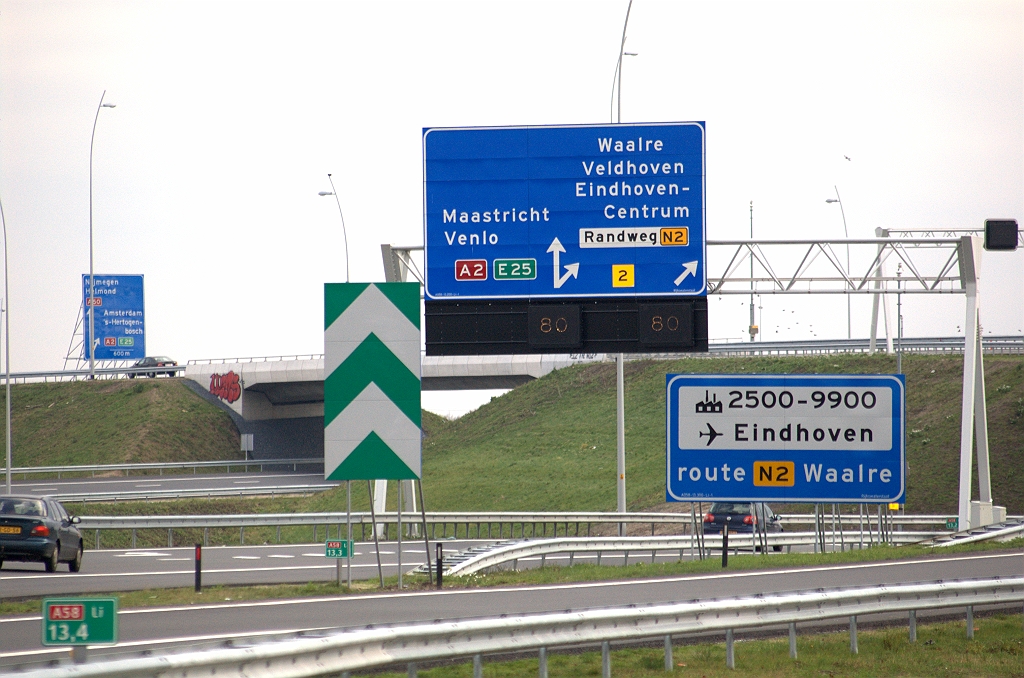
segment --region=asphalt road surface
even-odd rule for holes
[[[63,563],[56,573],[46,574],[41,563],[5,562],[0,570],[0,599],[194,586],[194,546],[157,549],[103,550],[86,550],[81,573],[70,573]],[[299,545],[262,545],[205,547],[202,552],[202,577],[204,585],[229,585],[303,583],[314,581],[332,581],[336,579],[336,563],[324,557],[323,542]],[[376,579],[378,575],[373,542],[357,542],[352,565],[352,580]],[[402,570],[407,572],[425,561],[424,542],[402,541]],[[397,542],[381,542],[381,565],[384,576],[396,576],[398,572]],[[447,553],[494,542],[482,540],[449,540],[430,542],[431,558],[435,557],[435,545],[440,542]],[[650,551],[633,551],[627,563],[651,562]],[[546,555],[546,564],[568,565],[569,554]],[[604,554],[602,563],[608,565],[626,565],[624,556]],[[518,560],[518,568],[540,567],[540,556]],[[678,551],[662,551],[656,556],[659,562],[678,561]],[[575,554],[574,562],[596,562],[597,554]]]
[[[905,561],[675,576],[656,579],[508,588],[493,588],[338,596],[313,599],[246,602],[219,601],[204,605],[126,610],[120,614],[120,646],[90,650],[95,655],[134,652],[168,646],[199,646],[254,636],[381,624],[467,618],[693,600],[811,589],[1024,575],[1024,551],[934,557]],[[38,614],[0,619],[0,667],[66,657],[67,649],[41,648],[41,621]]]
[[[122,494],[130,496],[140,493],[168,493],[178,491],[216,490],[220,492],[243,493],[246,489],[263,488],[281,488],[284,493],[290,487],[315,485],[327,488],[338,484],[333,482],[325,482],[323,474],[287,473],[211,473],[192,475],[154,475],[119,477],[99,477],[26,480],[13,482],[14,493],[56,496],[91,494]]]
[[[86,550],[80,573],[70,573],[64,563],[52,574],[45,573],[42,563],[5,562],[0,570],[0,598],[29,597],[193,586],[195,566],[194,547],[181,548],[110,550]],[[302,583],[313,581],[332,581],[336,579],[336,562],[325,558],[324,542],[295,545],[238,546],[205,547],[202,551],[202,578],[204,585],[228,585]],[[357,542],[352,565],[352,577],[357,580],[378,578],[374,543]],[[402,542],[403,571],[407,571],[424,562],[424,542]],[[382,569],[385,576],[397,576],[397,542],[381,542]],[[458,550],[484,542],[443,541],[445,549]],[[432,558],[435,541],[431,542]]]

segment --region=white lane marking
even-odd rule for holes
[[[77,573],[73,575],[46,574],[0,577],[0,581],[22,581],[32,579],[46,579],[50,580],[67,578],[76,579],[112,577],[127,577],[181,575],[194,575],[194,569],[180,570],[137,572],[102,573]],[[204,574],[268,572],[330,569],[334,570],[336,566],[333,562],[325,565],[281,566],[266,567],[203,569]],[[352,563],[352,568],[376,568],[376,562],[364,564]],[[382,562],[382,567],[397,567],[397,562]],[[411,566],[416,563],[405,563]],[[260,585],[260,582],[252,585]],[[6,621],[0,618],[0,622]]]
[[[240,639],[270,636],[282,634],[295,634],[305,631],[322,631],[334,629],[338,627],[318,627],[306,629],[300,628],[285,630],[258,631],[238,633],[212,634],[208,635],[144,640],[119,643],[113,646],[105,646],[118,648],[137,647],[151,645],[176,644],[190,643],[219,640],[227,638]],[[60,647],[16,652],[0,653],[0,658],[5,658],[61,654],[67,654],[67,647]]]
[[[271,554],[266,557],[271,558],[282,558],[286,559],[295,558],[295,556],[290,554]]]
[[[115,555],[114,557],[122,558],[131,557],[164,557],[172,555],[169,553],[150,551],[128,551],[124,553]]]
[[[256,480],[236,480],[232,482],[234,483],[232,484],[258,484],[262,481]]]
[[[239,555],[237,556],[232,556],[232,559],[251,560],[259,560],[261,556],[255,556]]]
[[[145,483],[143,484],[135,484],[134,487],[139,488],[143,488],[150,489],[159,487],[163,484],[159,483]]]
[[[30,489],[33,492],[45,492],[58,491],[58,487],[34,487]]]
[[[453,596],[530,591],[542,591],[578,588],[602,588],[680,582],[720,578],[761,577],[774,574],[795,574],[803,572],[836,571],[868,567],[901,566],[940,562],[957,562],[1003,558],[1023,558],[1024,552],[1015,553],[870,563],[862,563],[840,566],[738,572],[726,574],[714,573],[701,576],[689,576],[672,578],[628,580],[549,585],[529,587],[503,587],[382,594],[374,594],[276,600],[168,607],[133,608],[119,610],[119,616],[137,614],[155,614],[174,612],[231,608],[272,607],[383,599],[392,599],[398,597]],[[323,566],[297,566],[270,568],[250,568],[230,570],[206,570],[206,572],[251,572],[281,570],[297,570],[336,569],[334,564]],[[62,576],[78,578],[109,576],[131,576],[176,574],[181,575],[193,574],[193,569],[174,572],[103,574],[88,574],[80,573]],[[0,624],[42,620],[40,615],[22,617],[0,618]],[[50,574],[28,577],[0,577],[0,579],[44,578],[53,579],[63,575]],[[353,568],[376,568],[375,562],[367,565],[353,564]],[[286,633],[279,630],[272,633]]]
[[[194,559],[189,558],[160,558],[158,559],[160,562],[183,561],[190,561]]]

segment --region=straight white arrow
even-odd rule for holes
[[[681,275],[674,280],[675,286],[679,286],[687,276],[692,275],[696,278],[697,269],[698,265],[698,261],[684,262],[682,265],[684,269]]]
[[[553,254],[553,284],[555,289],[559,289],[568,279],[569,277],[578,278],[579,263],[570,264],[565,266],[566,273],[560,277],[559,275],[560,261],[560,254],[566,251],[556,236],[546,252]]]

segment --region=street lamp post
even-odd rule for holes
[[[830,198],[825,200],[827,204],[838,203],[840,207],[844,228],[844,234],[845,238],[849,239],[848,229],[845,217],[845,213],[838,191],[837,187],[834,187],[836,192],[836,199]],[[852,339],[852,322],[851,297],[847,293],[848,311],[848,339]],[[847,275],[849,275],[851,270],[850,261],[850,247],[847,243]]]
[[[626,512],[625,455],[624,422],[624,375],[623,354],[619,352],[616,356],[616,385],[617,389],[616,410],[617,434],[617,512],[622,513]],[[633,1],[630,0],[624,22],[619,54],[613,80],[612,98],[616,103],[616,114],[612,122],[621,123],[621,99],[622,65],[624,56],[636,56],[636,53],[625,52],[624,48],[629,18]],[[625,523],[618,523],[618,536],[625,536]]]
[[[6,454],[5,481],[6,494],[10,495],[12,491],[12,443],[11,420],[10,352],[9,347],[10,340],[9,329],[10,311],[7,256],[8,249],[6,225],[3,213],[2,202],[0,202],[0,223],[3,229],[4,247],[4,308],[5,336],[4,340],[5,348],[5,392],[6,426]]]
[[[346,277],[345,282],[350,282],[349,269],[349,256],[347,238],[347,233],[339,197],[338,196],[332,178],[332,174],[328,172],[327,176],[332,187],[332,191],[321,191],[317,194],[322,197],[334,195],[337,204],[341,220],[344,243],[345,251]]]
[[[90,379],[95,379],[95,341],[94,332],[95,328],[94,321],[94,258],[93,235],[93,154],[95,134],[99,113],[102,108],[116,108],[115,104],[104,102],[106,91],[104,89],[95,115],[90,144],[89,169],[89,272],[90,276],[88,301],[89,321],[89,353]]]

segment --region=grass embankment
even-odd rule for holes
[[[177,378],[160,379],[106,380],[12,385],[12,452],[14,467],[35,466],[159,462],[235,459],[241,458],[238,432],[227,414],[196,395]],[[0,391],[0,408],[5,407],[5,395]],[[0,432],[6,432],[0,421]]]
[[[963,622],[918,625],[918,642],[910,644],[906,628],[892,628],[858,633],[859,655],[850,654],[848,633],[804,634],[798,636],[798,660],[789,659],[788,638],[740,641],[735,644],[735,670],[725,668],[725,642],[673,646],[674,671],[677,675],[709,678],[717,676],[763,678],[801,676],[819,678],[823,676],[1020,676],[1024,646],[1019,615],[999,615],[975,620],[975,639],[967,640]],[[649,648],[631,648],[613,651],[611,657],[612,675],[624,678],[665,676],[664,650]],[[602,660],[600,652],[548,654],[548,675],[552,677],[600,676]],[[538,659],[485,663],[485,675],[495,678],[508,678],[538,675]],[[472,663],[464,661],[417,672],[424,678],[461,678],[473,676]],[[375,674],[383,678],[397,678],[405,672]]]
[[[428,501],[433,507],[496,510],[550,509],[613,510],[615,505],[615,367],[609,363],[564,369],[516,389],[429,436],[424,445],[425,483]],[[642,362],[626,363],[626,417],[627,501],[630,510],[664,509],[665,373],[894,373],[894,356],[835,355],[818,357],[684,359],[670,362]],[[908,511],[918,513],[955,512],[957,503],[962,357],[906,356],[903,363],[907,379],[908,439]],[[986,357],[986,378],[993,493],[996,501],[1013,513],[1024,512],[1024,357]]]
[[[614,365],[592,364],[563,369],[514,390],[453,422],[425,413],[424,484],[429,510],[612,510],[615,505],[615,430]],[[83,463],[238,457],[237,434],[227,416],[189,391],[176,379],[17,385],[14,396],[15,464]],[[665,373],[891,373],[896,369],[893,356],[850,355],[811,357],[726,358],[631,362],[626,365],[627,504],[631,510],[670,510],[679,506],[664,504]],[[906,356],[904,362],[908,388],[908,511],[917,513],[951,513],[957,506],[962,358],[955,356]],[[1024,513],[1024,356],[990,356],[985,359],[993,493],[996,501],[1013,513]],[[137,511],[121,505],[77,507],[78,512],[93,514],[132,512],[192,513],[344,510],[344,491],[340,489],[319,496],[300,499],[172,502],[159,509],[153,504]],[[366,507],[365,486],[355,483],[354,506]]]
[[[569,367],[520,387],[453,422],[424,412],[424,486],[429,510],[614,510],[615,498],[614,365],[598,364]],[[834,355],[818,357],[689,359],[664,362],[645,361],[626,364],[627,499],[630,510],[678,510],[682,505],[664,503],[664,382],[666,373],[891,373],[896,369],[892,356]],[[908,511],[916,513],[955,513],[957,499],[962,358],[955,356],[908,356],[903,360],[908,386]],[[1013,513],[1024,513],[1024,356],[990,356],[985,360],[993,492],[996,501]],[[87,515],[130,514],[271,513],[345,510],[344,487],[309,497],[210,499],[136,504],[78,505],[72,510]],[[353,506],[356,511],[369,508],[365,483],[353,483]],[[282,529],[282,541],[311,540],[310,528]],[[247,542],[276,541],[276,530],[246,530]],[[105,545],[127,546],[128,535],[103,536]],[[234,530],[212,539],[214,543],[237,543],[238,531]],[[166,533],[160,533],[152,545],[166,544]],[[195,537],[182,532],[181,544]]]

